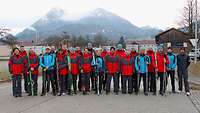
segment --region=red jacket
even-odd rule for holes
[[[27,51],[20,51],[19,55],[23,58],[24,62],[24,73],[27,73],[28,71],[28,56],[26,52]]]
[[[134,58],[131,57],[131,55],[127,55],[129,56],[125,55],[120,61],[121,66],[121,70],[122,76],[132,76],[132,75],[134,71]]]
[[[155,64],[158,72],[166,72],[166,65],[170,63],[169,62],[167,55],[163,53],[162,54],[158,52],[157,51],[155,58]]]
[[[83,73],[91,73],[92,71],[91,63],[92,59],[92,55],[89,53],[83,53],[83,55],[81,59],[81,68],[83,69]]]
[[[24,59],[19,55],[17,55],[13,54],[10,58],[8,62],[9,68],[9,72],[14,75],[18,75],[24,73]]]
[[[68,73],[68,67],[67,56],[64,54],[58,53],[57,56],[57,60],[59,72],[59,75],[64,76],[66,76]]]
[[[134,57],[138,55],[139,54],[135,51],[131,51],[130,55],[132,56],[130,57]]]
[[[101,53],[101,57],[104,58],[105,58],[106,54],[107,56],[107,51],[105,50]]]
[[[29,54],[29,60],[30,66],[29,64],[29,69],[34,68],[34,69],[31,73],[34,75],[38,75],[39,59],[38,56],[35,54]]]
[[[154,72],[155,70],[155,58],[154,51],[150,50],[148,50],[147,53],[148,57],[149,55],[150,60],[150,64],[148,66],[148,72]]]
[[[121,58],[123,58],[124,54],[125,56],[125,51],[123,50],[116,50],[116,55],[117,55]]]
[[[107,69],[109,74],[114,74],[118,72],[119,72],[119,57],[115,54],[117,53],[108,53],[105,58],[106,66]]]
[[[71,74],[74,75],[78,75],[79,73],[79,55],[76,53],[70,53],[71,67]]]

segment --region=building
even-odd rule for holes
[[[186,50],[189,51],[191,50],[193,46],[192,45],[189,39],[190,39],[190,36],[188,34],[178,30],[174,28],[172,28],[170,29],[165,31],[157,35],[156,36],[155,38],[156,44],[163,44],[165,48],[166,51],[167,47],[172,47],[176,53],[177,51],[178,53],[178,50],[182,47],[186,47]]]
[[[146,49],[153,48],[151,49],[156,50],[157,46],[156,48],[156,43],[154,39],[143,39],[139,40],[133,39],[126,39],[125,43],[126,41],[126,48],[128,49],[135,48],[136,51],[139,51],[141,49]]]

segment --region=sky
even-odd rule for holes
[[[145,26],[150,26],[162,29],[164,30],[171,27],[178,27],[177,23],[180,19],[183,7],[184,7],[186,0],[0,0],[1,5],[0,6],[0,28],[7,28],[11,29],[11,33],[15,34],[21,31],[25,28],[29,26],[46,14],[49,10],[56,7],[64,9],[66,13],[79,14],[88,12],[93,10],[97,8],[102,8],[106,10],[116,14],[128,20],[133,24],[140,27]]]

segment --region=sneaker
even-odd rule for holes
[[[186,92],[186,95],[189,96],[190,96],[190,92]]]
[[[146,96],[148,96],[148,93],[146,92],[143,94]]]
[[[174,94],[177,92],[174,90],[171,92]]]
[[[66,93],[62,93],[62,96],[66,95]]]
[[[156,96],[156,92],[153,92],[153,95]]]
[[[181,93],[183,91],[179,90],[178,89],[177,93]]]
[[[118,94],[118,92],[115,92],[116,97]]]

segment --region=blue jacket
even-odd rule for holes
[[[175,70],[177,64],[177,60],[176,55],[175,56],[172,52],[171,54],[169,53],[167,54],[169,61],[169,65],[168,63],[167,68],[172,69],[170,70]]]
[[[136,57],[135,60],[135,68],[137,72],[142,73],[147,73],[148,71],[148,65],[150,61],[149,57],[144,55],[145,56],[140,55]]]
[[[105,64],[103,58],[99,57],[97,57],[96,60],[97,68],[97,72],[104,72],[105,70]]]
[[[48,67],[50,71],[51,70],[54,69],[55,60],[55,56],[52,54],[45,54],[41,56],[40,57],[40,62],[39,63],[42,68]]]

